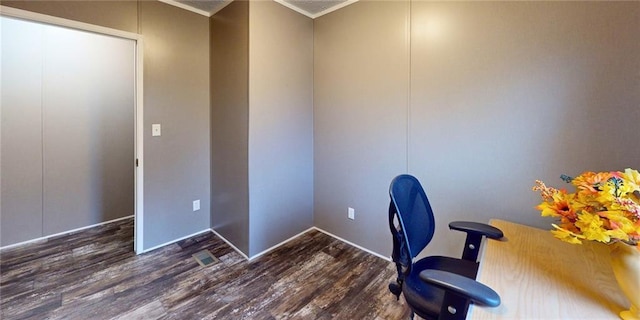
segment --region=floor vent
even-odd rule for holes
[[[203,250],[193,254],[194,259],[202,266],[206,266],[220,262],[219,261],[219,259],[218,259],[214,256],[207,250]]]

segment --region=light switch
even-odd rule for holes
[[[152,124],[152,136],[161,136],[161,125],[159,124]]]

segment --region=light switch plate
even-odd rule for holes
[[[161,136],[161,125],[159,124],[152,124],[152,136]]]
[[[193,201],[193,211],[197,211],[200,210],[200,200],[197,200]]]

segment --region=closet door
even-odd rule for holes
[[[49,235],[134,214],[134,131],[135,41],[56,27],[47,27],[44,33],[43,111],[44,125],[44,234]]]
[[[4,17],[0,17],[1,43],[1,83],[0,188],[0,247],[100,223],[134,214],[134,133],[135,91],[135,41]]]
[[[0,245],[4,246],[36,238],[42,236],[42,178],[42,119],[41,115],[42,42],[42,26],[0,16],[0,41],[1,47],[0,80],[0,185]]]

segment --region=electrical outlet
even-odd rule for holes
[[[197,211],[200,210],[200,200],[197,200],[193,201],[193,211]]]
[[[348,209],[348,218],[352,220],[356,219],[355,218],[355,209],[350,207]]]
[[[161,136],[161,124],[152,124],[152,136],[156,137],[157,136]]]

